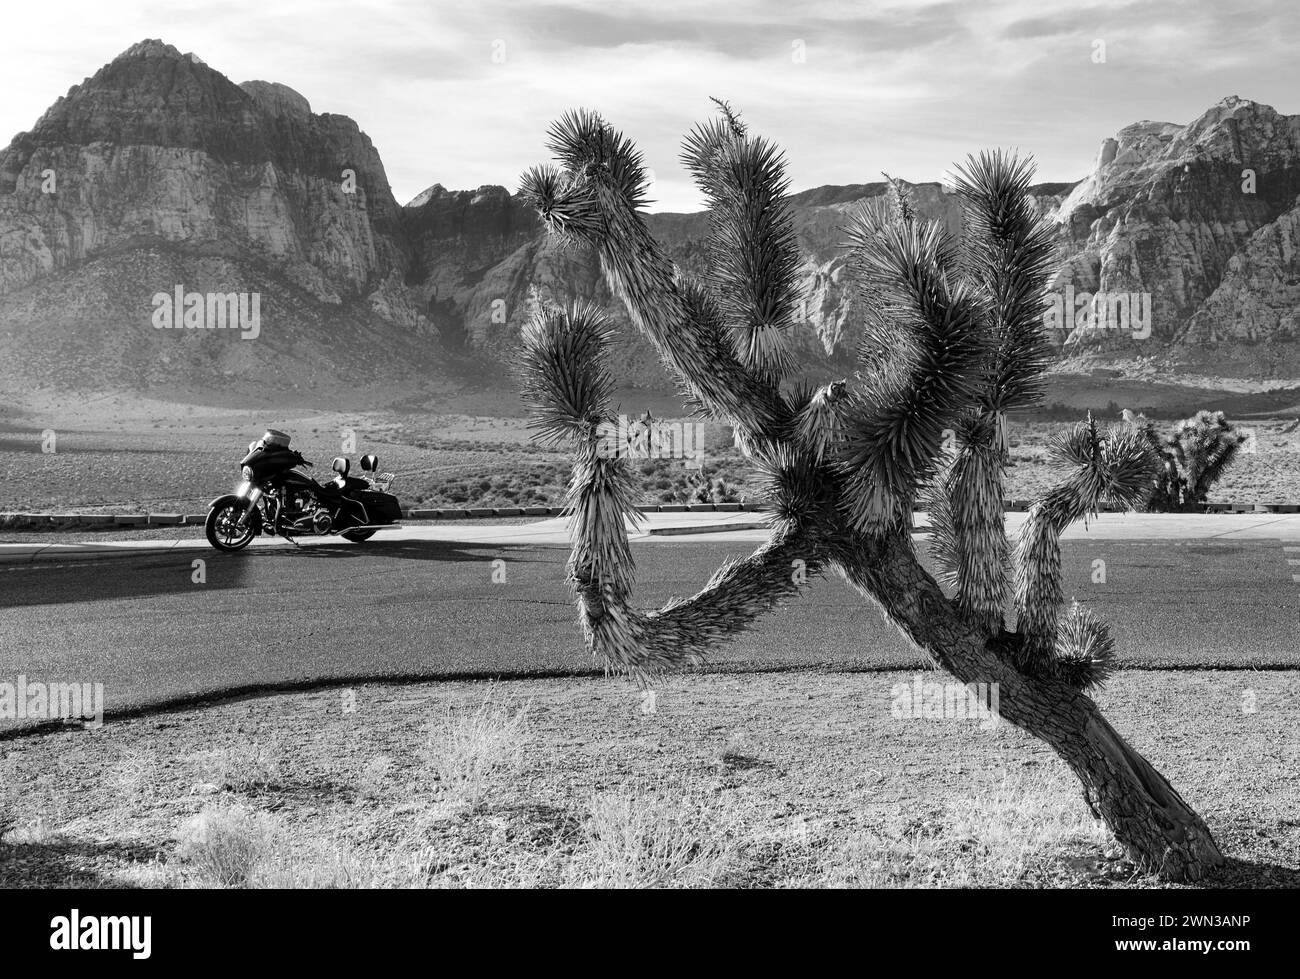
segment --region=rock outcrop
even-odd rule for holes
[[[1296,206],[1254,233],[1243,248],[1231,257],[1218,287],[1193,315],[1179,335],[1179,342],[1189,345],[1214,345],[1236,341],[1255,343],[1265,341],[1290,343],[1300,338],[1300,205]]]
[[[135,45],[55,103],[28,133],[19,134],[0,158],[0,338],[29,365],[59,359],[47,346],[51,321],[61,321],[78,336],[79,373],[93,374],[96,356],[104,362],[103,385],[145,380],[164,355],[202,376],[217,335],[186,344],[152,327],[153,296],[180,286],[203,294],[264,290],[264,342],[271,345],[321,344],[324,370],[354,363],[364,352],[333,347],[327,335],[313,335],[307,324],[340,313],[384,334],[434,334],[433,328],[402,285],[409,260],[400,214],[375,147],[353,121],[343,116],[313,114],[307,99],[285,86],[261,81],[236,85],[197,59],[157,40]],[[88,277],[109,280],[97,306],[65,290],[66,283]],[[214,373],[238,368],[255,353],[225,342]],[[114,349],[126,342],[142,359],[116,371]]]
[[[1076,293],[1150,294],[1152,316],[1151,337],[1135,340],[1129,330],[1068,329],[1068,341],[1122,349],[1140,343],[1200,343],[1211,334],[1246,336],[1226,323],[1212,332],[1206,325],[1188,329],[1193,319],[1236,317],[1221,297],[1212,310],[1202,308],[1219,289],[1232,266],[1257,233],[1291,211],[1300,192],[1300,116],[1283,116],[1270,107],[1231,96],[1186,126],[1148,121],[1131,125],[1103,142],[1093,171],[1071,191],[1052,217],[1060,226],[1062,270],[1056,288],[1072,287]],[[1269,328],[1255,331],[1258,339],[1275,336]]]
[[[632,386],[666,387],[657,356],[631,328],[589,253],[559,248],[542,233],[537,217],[504,187],[452,192],[436,183],[403,207],[394,200],[377,150],[355,122],[343,116],[315,113],[304,95],[272,81],[232,82],[198,58],[158,41],[143,41],[73,88],[0,154],[0,368],[67,386],[190,386],[273,383],[288,371],[316,378],[367,375],[377,382],[475,367],[478,376],[507,388],[521,329],[537,299],[599,302],[624,326],[615,365]],[[1099,354],[1233,348],[1248,372],[1253,344],[1294,350],[1300,329],[1300,119],[1234,96],[1187,125],[1141,121],[1103,141],[1092,169],[1080,183],[1035,187],[1036,207],[1059,230],[1059,292],[1151,295],[1152,336],[1139,340],[1120,330],[1078,329],[1071,314],[1057,338]],[[842,229],[853,209],[887,189],[880,183],[815,188],[791,196],[805,302],[789,341],[807,374],[815,376],[850,370],[860,322],[841,249]],[[178,287],[202,294],[261,293],[263,322],[258,344],[244,344],[219,330],[177,334],[155,328],[153,299]],[[707,214],[654,214],[649,227],[683,271],[698,275],[706,265]],[[938,184],[911,185],[920,212],[960,232],[958,200]]]

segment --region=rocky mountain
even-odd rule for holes
[[[1300,189],[1300,116],[1282,116],[1270,107],[1235,97],[1226,98],[1188,125],[1138,122],[1103,142],[1094,167],[1051,216],[1061,231],[1063,268],[1057,287],[1073,286],[1078,293],[1150,293],[1151,338],[1134,338],[1129,330],[1069,329],[1069,340],[1135,350],[1149,343],[1170,345],[1173,357],[1187,360],[1216,344],[1294,344],[1296,300],[1295,210]]]
[[[345,378],[403,397],[435,377],[447,392],[465,378],[505,388],[532,297],[595,300],[626,324],[589,254],[559,249],[542,234],[536,217],[503,187],[454,192],[436,184],[402,207],[395,201],[377,151],[355,122],[343,116],[314,113],[305,97],[272,81],[235,82],[161,41],[145,40],[72,89],[0,154],[0,382],[77,389],[131,388],[188,392],[334,389]],[[1060,321],[1061,352],[1187,369],[1231,363],[1241,376],[1300,376],[1296,337],[1300,283],[1300,120],[1256,103],[1229,97],[1186,126],[1142,121],[1106,140],[1082,182],[1036,187],[1038,210],[1059,229],[1059,293],[1148,295],[1150,336],[1079,323],[1073,310]],[[804,311],[792,341],[810,375],[848,370],[856,340],[856,318],[839,247],[847,213],[886,188],[878,183],[816,188],[790,198],[803,257]],[[676,262],[692,273],[702,267],[707,214],[654,214],[648,224]],[[668,384],[653,352],[628,328],[617,354],[618,368],[632,385],[663,390]],[[957,201],[937,184],[912,185],[921,212],[960,230]]]
[[[374,354],[362,340],[371,335],[409,355],[435,332],[402,281],[411,259],[398,207],[375,148],[354,122],[344,116],[313,114],[306,99],[282,85],[259,81],[236,85],[197,58],[155,40],[135,45],[55,103],[28,133],[19,134],[0,156],[0,332],[8,362],[28,378],[80,386],[204,386],[382,367],[401,358]],[[254,344],[228,332],[156,330],[154,297],[179,288],[197,295],[260,294],[262,327]]]

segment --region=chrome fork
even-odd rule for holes
[[[263,494],[262,490],[256,486],[252,486],[247,494],[248,506],[238,520],[237,525],[241,532],[245,529],[250,515],[253,511]]]

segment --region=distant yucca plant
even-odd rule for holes
[[[1089,419],[1055,442],[1062,478],[1033,508],[1013,552],[1004,527],[1005,413],[1038,404],[1049,352],[1041,321],[1055,240],[1032,206],[1032,164],[997,151],[969,158],[955,179],[965,225],[959,240],[919,211],[906,184],[891,178],[887,198],[860,208],[846,228],[850,272],[858,288],[865,326],[854,375],[816,388],[789,379],[800,260],[786,193],[785,161],[776,147],[750,132],[730,106],[720,102],[722,116],[691,131],[682,158],[709,203],[710,225],[705,274],[696,280],[674,266],[645,225],[645,164],[634,145],[591,111],[570,112],[552,126],[549,145],[557,164],[529,170],[520,189],[558,240],[595,251],[608,284],[703,417],[729,423],[762,482],[770,508],[771,538],[748,557],[721,566],[698,594],[651,612],[634,607],[635,565],[626,526],[638,522],[626,461],[599,451],[597,428],[612,418],[613,381],[605,363],[612,332],[600,310],[581,304],[539,310],[525,334],[523,389],[539,438],[572,445],[575,463],[568,493],[572,543],[568,572],[587,646],[611,668],[639,679],[697,661],[827,570],[836,570],[881,609],[915,645],[962,682],[999,685],[1002,717],[1048,742],[1075,771],[1092,805],[1142,865],[1173,878],[1195,879],[1222,860],[1206,826],[1164,779],[1110,727],[1084,690],[1102,681],[1115,657],[1106,627],[1083,609],[1062,610],[1059,537],[1066,526],[1107,503],[1135,507],[1149,494],[1157,463],[1145,438],[1121,427],[1102,431]],[[947,594],[919,561],[908,530],[919,501],[930,509],[933,555]],[[1007,606],[1017,612],[1015,632],[1007,629]]]
[[[1223,412],[1202,410],[1195,415],[1176,423],[1167,434],[1159,433],[1152,422],[1144,416],[1125,411],[1125,420],[1131,430],[1140,434],[1161,459],[1147,509],[1157,512],[1175,512],[1192,510],[1205,503],[1211,489],[1237,457],[1249,437],[1228,422]]]

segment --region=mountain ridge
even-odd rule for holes
[[[11,374],[73,386],[142,388],[179,379],[201,393],[205,386],[272,385],[288,364],[308,377],[393,376],[395,386],[418,386],[423,375],[445,380],[460,371],[491,379],[513,363],[533,298],[599,302],[620,328],[614,364],[633,387],[670,388],[654,351],[634,331],[589,254],[561,249],[543,233],[536,215],[504,186],[451,190],[436,182],[402,205],[395,200],[378,151],[359,125],[347,116],[313,112],[307,96],[272,80],[235,83],[200,59],[156,39],[135,44],[54,102],[33,127],[0,151],[0,348]],[[1295,304],[1300,300],[1300,118],[1230,95],[1187,124],[1139,121],[1102,140],[1096,159],[1079,182],[1035,184],[1034,205],[1057,228],[1060,269],[1054,291],[1150,294],[1153,324],[1150,340],[1068,326],[1053,337],[1063,363],[1097,358],[1170,374],[1230,362],[1262,376],[1300,376]],[[827,378],[852,370],[858,318],[840,244],[840,228],[854,206],[885,191],[884,181],[810,188],[790,195],[805,301],[790,342],[806,375]],[[226,335],[171,336],[150,327],[151,296],[181,285],[206,295],[264,289],[264,339],[247,351]],[[706,263],[707,212],[646,214],[647,226],[684,271],[699,274]],[[921,213],[960,233],[958,199],[937,182],[910,184]],[[124,348],[141,362],[136,370],[119,355]]]

